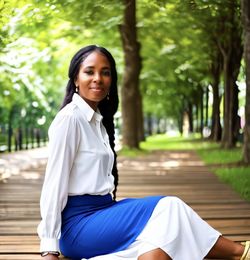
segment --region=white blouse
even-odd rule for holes
[[[74,94],[72,102],[65,106],[56,116],[49,129],[49,153],[44,182],[41,195],[40,206],[42,220],[38,227],[38,233],[41,240],[40,247],[40,251],[59,251],[59,240],[61,232],[61,213],[67,202],[68,196],[88,194],[93,195],[104,195],[112,192],[114,188],[114,178],[112,174],[112,170],[114,161],[114,156],[109,144],[109,139],[105,128],[102,123],[102,117],[99,111],[95,112],[78,94]]]

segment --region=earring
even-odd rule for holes
[[[109,92],[106,97],[107,99],[108,101],[109,99]]]
[[[75,91],[77,94],[79,91],[79,87],[77,85]]]

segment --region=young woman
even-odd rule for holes
[[[69,80],[62,108],[56,116],[49,129],[49,155],[41,198],[41,212],[42,220],[38,228],[38,232],[41,240],[40,248],[42,257],[47,260],[58,260],[59,252],[71,259],[77,260],[87,258],[113,260],[125,259],[132,260],[165,260],[169,259],[182,260],[200,260],[204,258],[243,259],[250,259],[249,242],[244,246],[226,239],[204,221],[188,206],[178,198],[169,196],[155,196],[137,199],[126,199],[119,201],[115,201],[115,192],[118,181],[116,162],[116,155],[114,151],[114,129],[113,118],[118,106],[117,83],[117,75],[114,58],[105,48],[92,45],[80,49],[72,59],[69,69]]]

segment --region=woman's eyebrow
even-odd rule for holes
[[[90,69],[94,69],[96,67],[94,66],[89,65],[91,66],[87,66],[85,67],[84,65],[85,70],[86,68]],[[110,69],[108,70],[112,69],[108,66],[105,66],[100,69]]]

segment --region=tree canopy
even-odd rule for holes
[[[204,109],[207,109],[207,113],[214,123],[216,118],[207,107],[205,94],[209,90],[217,101],[213,111],[220,109],[222,114],[230,120],[234,120],[236,106],[231,108],[227,100],[223,99],[223,95],[231,89],[238,89],[232,85],[237,81],[244,81],[242,74],[238,76],[243,54],[239,52],[237,57],[230,56],[233,48],[240,50],[238,45],[232,44],[238,40],[242,44],[242,33],[240,15],[240,2],[229,0],[224,1],[220,0],[172,0],[168,1],[150,0],[136,0],[136,19],[137,39],[140,45],[141,68],[139,86],[142,95],[144,116],[153,119],[171,119],[182,132],[183,116],[186,112],[189,116],[191,126],[193,121],[202,129]],[[1,93],[0,100],[1,128],[8,124],[14,129],[23,125],[37,127],[42,126],[46,129],[60,106],[67,80],[67,69],[72,55],[81,47],[88,44],[102,45],[111,51],[116,60],[119,77],[119,90],[123,88],[124,72],[124,53],[120,29],[124,19],[125,1],[109,0],[84,1],[70,0],[8,0],[0,2],[0,69],[1,73],[0,84]],[[224,140],[227,144],[234,145],[234,141],[228,138],[224,128]],[[222,99],[226,102],[223,109],[220,103]],[[229,65],[234,78],[228,77],[230,71]],[[215,140],[219,139],[217,132]],[[228,115],[227,109],[231,111]],[[210,121],[206,119],[207,125]],[[217,129],[212,126],[212,130]]]

